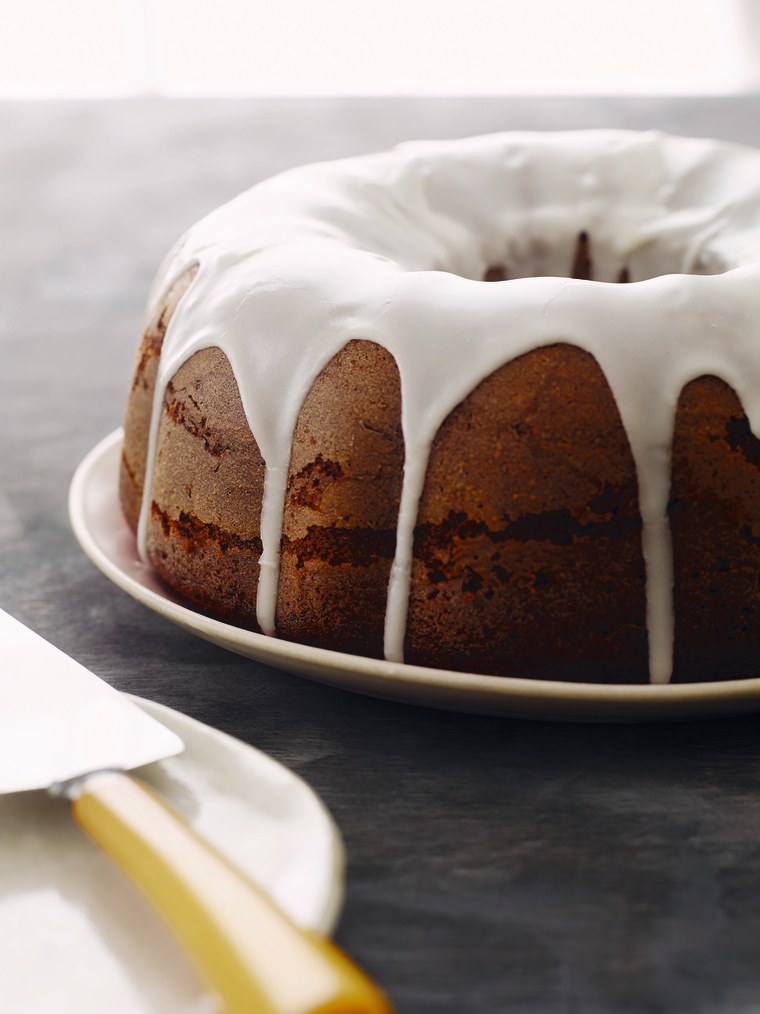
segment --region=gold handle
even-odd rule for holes
[[[333,944],[317,934],[297,928],[262,891],[203,840],[145,784],[125,774],[111,773],[92,778],[73,803],[74,815],[83,828],[143,891],[177,934],[223,1002],[228,1014],[391,1014],[392,1008],[385,995]]]

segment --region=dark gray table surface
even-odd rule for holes
[[[66,500],[70,477],[82,456],[119,424],[145,297],[153,272],[177,235],[197,218],[253,182],[297,163],[371,151],[411,137],[458,136],[500,129],[622,126],[715,136],[760,145],[760,96],[732,99],[302,99],[21,104],[0,105],[0,418],[2,422],[0,501],[0,605],[122,689],[158,700],[259,746],[303,776],[323,797],[343,832],[349,859],[346,906],[336,937],[387,989],[402,1014],[513,1012],[520,1014],[746,1014],[760,1008],[760,717],[654,725],[560,725],[453,714],[400,705],[338,691],[240,658],[178,629],[113,587],[85,558],[68,527]]]

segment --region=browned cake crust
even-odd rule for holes
[[[675,658],[674,677],[675,681],[715,680],[756,676],[760,673],[760,524],[760,442],[751,434],[747,418],[732,388],[715,377],[703,377],[689,384],[680,396],[674,436],[670,514],[674,559]]]
[[[146,544],[150,562],[167,583],[201,609],[256,629],[255,607],[260,551],[260,514],[264,469],[258,448],[249,430],[230,365],[218,348],[199,351],[184,364],[167,386],[161,410]],[[127,521],[136,531],[144,489],[148,440],[160,354],[167,327],[176,308],[198,270],[193,267],[181,275],[162,298],[141,342],[125,419],[125,434],[120,474],[120,498]]]
[[[256,629],[256,597],[261,549],[260,522],[265,468],[260,452],[248,426],[233,373],[225,355],[215,347],[196,352],[177,372],[166,388],[158,432],[147,537],[147,555],[158,573],[183,595],[202,608]]]
[[[569,680],[644,681],[648,678],[643,560],[634,463],[612,394],[592,356],[566,344],[530,352],[493,373],[446,419],[434,443],[416,529],[406,657],[409,661],[462,670],[499,674],[553,677]]]
[[[120,471],[119,490],[122,509],[132,529],[136,530],[139,516],[145,478],[146,460],[152,406],[161,349],[169,322],[181,298],[187,290],[197,271],[197,264],[181,275],[158,303],[156,310],[143,335],[139,349],[126,409],[124,428],[125,432]]]
[[[401,427],[400,382],[395,362],[386,350],[369,341],[351,341],[319,375],[303,405],[295,432],[286,499],[276,624],[280,636],[310,644],[382,658],[384,617],[388,582],[396,544],[396,527],[403,472],[404,448]]]

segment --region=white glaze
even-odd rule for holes
[[[391,572],[385,630],[386,658],[402,660],[415,520],[431,444],[444,418],[492,371],[528,350],[560,341],[593,353],[614,394],[636,463],[643,528],[651,680],[667,683],[672,665],[672,563],[667,511],[674,408],[683,385],[700,376],[713,373],[735,388],[756,435],[760,427],[760,152],[717,142],[619,131],[513,133],[454,141],[412,143],[378,155],[301,167],[258,185],[192,227],[168,259],[153,288],[152,304],[189,265],[199,263],[199,271],[170,322],[162,349],[146,475],[152,474],[158,418],[165,385],[183,362],[202,347],[219,346],[231,362],[247,417],[266,464],[258,617],[262,630],[273,635],[283,509],[292,437],[302,403],[320,369],[352,338],[375,341],[392,353],[400,370],[406,460],[395,557]],[[566,275],[577,234],[585,228],[593,238],[595,263],[609,273],[599,281],[569,280]],[[493,263],[531,276],[495,283],[479,281]],[[146,478],[139,542],[144,558],[150,478]],[[623,265],[630,267],[633,283],[610,285]]]

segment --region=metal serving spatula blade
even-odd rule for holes
[[[107,769],[126,770],[181,753],[185,746],[177,735],[143,712],[133,703],[78,663],[0,610],[0,793],[51,787],[82,775]]]
[[[78,663],[0,610],[0,793],[43,788],[71,800],[75,818],[89,834],[142,889],[182,941],[221,998],[228,1012],[251,1014],[386,1014],[392,1009],[380,990],[331,942],[295,926],[262,891],[203,840],[150,787],[124,772],[183,751],[181,739]]]

